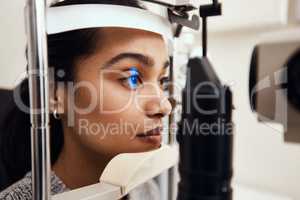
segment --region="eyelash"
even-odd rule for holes
[[[118,79],[124,84],[126,81],[127,87],[129,87],[131,89],[136,90],[138,86],[137,83],[138,81],[141,85],[143,82],[141,78],[137,69],[135,68],[131,68],[130,71],[133,74],[128,77]],[[164,77],[159,80],[162,90],[167,91],[168,89],[169,81],[170,81],[169,77]],[[130,81],[134,81],[135,83],[130,82]]]
[[[170,81],[169,77],[164,77],[160,79],[160,83],[162,86],[162,90],[164,91],[168,91],[168,88],[170,87],[168,87],[170,83]]]

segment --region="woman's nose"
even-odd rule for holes
[[[151,97],[146,103],[145,111],[147,116],[153,118],[161,118],[166,116],[170,114],[172,110],[172,106],[170,102],[166,96],[165,96],[162,91],[159,95]]]

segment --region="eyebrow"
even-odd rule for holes
[[[148,56],[142,54],[136,53],[126,52],[128,53],[122,53],[115,56],[108,61],[104,64],[104,68],[107,68],[119,62],[124,59],[132,59],[142,63],[147,66],[152,67],[154,66],[154,60]],[[170,64],[171,63],[167,60],[163,65],[163,67],[164,69],[168,67]]]

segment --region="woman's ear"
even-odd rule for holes
[[[65,101],[64,103],[65,97],[65,93],[63,85],[59,84],[58,83],[55,87],[51,86],[50,87],[50,91],[52,91],[49,95],[49,105],[50,111],[51,113],[62,114],[65,112]]]

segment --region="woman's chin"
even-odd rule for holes
[[[160,148],[161,146],[162,141],[161,138],[158,137],[158,139],[155,135],[156,138],[135,138],[136,141],[134,142],[139,143],[136,145],[140,148],[138,148],[138,152],[144,152],[154,150]],[[150,136],[153,137],[155,136]]]

